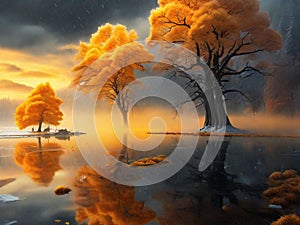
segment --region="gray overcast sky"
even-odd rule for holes
[[[91,34],[97,30],[97,27],[107,22],[124,24],[129,28],[135,28],[141,39],[145,38],[149,31],[149,25],[147,19],[151,10],[157,6],[156,0],[0,0],[0,26],[1,30],[0,41],[0,47],[26,50],[37,53],[46,52],[50,50],[55,46],[71,43],[78,43],[79,40],[88,40]]]

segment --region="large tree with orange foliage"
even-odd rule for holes
[[[128,85],[135,80],[134,71],[135,69],[143,71],[144,67],[138,62],[142,62],[150,58],[151,56],[143,47],[143,46],[135,41],[138,37],[134,30],[127,31],[126,27],[119,24],[114,26],[108,23],[98,28],[97,32],[92,35],[89,43],[81,42],[79,48],[76,58],[80,60],[73,70],[77,74],[73,80],[73,86],[78,85],[84,91],[89,92],[94,92],[98,98],[105,98],[110,103],[116,102],[123,116],[124,125],[127,126],[127,120],[128,108],[130,103]]]
[[[25,102],[18,106],[15,113],[16,125],[20,128],[18,129],[23,129],[29,126],[38,125],[38,132],[41,132],[42,124],[44,123],[54,125],[56,126],[59,125],[62,119],[63,115],[59,108],[62,103],[62,100],[56,97],[53,89],[48,82],[46,83],[41,83],[30,93]]]
[[[260,52],[267,51],[269,52],[279,50],[282,44],[281,35],[270,27],[270,22],[267,13],[259,10],[259,0],[249,0],[245,1],[241,0],[158,0],[158,8],[151,11],[151,15],[149,19],[151,26],[151,33],[148,40],[162,40],[174,43],[179,43],[193,52],[205,61],[213,73],[220,86],[223,88],[224,94],[235,92],[243,93],[239,90],[226,89],[226,82],[233,76],[247,77],[252,74],[261,72],[256,65],[252,64],[247,57],[251,55],[256,55]],[[211,126],[211,116],[209,106],[204,94],[198,85],[198,90],[191,94],[195,100],[201,98],[206,110],[206,118],[204,126]],[[188,76],[191,86],[197,83]],[[227,125],[231,124],[227,116]],[[224,113],[227,112],[223,106]]]

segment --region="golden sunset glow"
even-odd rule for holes
[[[0,0],[0,201],[1,209],[0,224],[129,225],[216,225],[238,224],[243,225],[300,225],[300,56],[300,0],[134,0],[76,0],[10,1]]]
[[[30,89],[42,82],[50,82],[54,86],[56,90],[62,88],[67,87],[69,84],[74,58],[74,53],[70,52],[65,52],[66,49],[69,50],[71,46],[62,46],[57,50],[59,54],[34,55],[21,51],[4,48],[0,48],[0,88],[1,86],[0,98],[5,97],[9,97],[13,99],[24,99],[30,91]]]

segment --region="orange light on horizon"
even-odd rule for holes
[[[4,48],[0,48],[0,85],[4,82],[12,82],[10,87],[5,86],[1,89],[0,98],[5,97],[9,97],[13,99],[22,99],[26,97],[29,92],[25,89],[33,88],[40,83],[45,82],[50,82],[53,87],[57,90],[68,86],[71,79],[71,74],[74,63],[74,55],[72,52],[66,53],[61,53],[53,54],[35,55],[21,51]]]

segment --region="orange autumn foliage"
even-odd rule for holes
[[[270,27],[270,22],[268,16],[265,12],[259,11],[259,2],[256,0],[245,1],[241,0],[220,0],[216,1],[208,0],[158,0],[159,7],[151,11],[151,15],[149,19],[151,26],[151,33],[148,40],[165,40],[171,42],[184,42],[186,46],[192,47],[190,43],[198,43],[204,51],[208,51],[206,44],[213,48],[225,47],[224,51],[229,52],[227,48],[233,46],[234,42],[239,43],[243,36],[243,32],[249,33],[249,40],[251,39],[251,46],[248,46],[248,49],[263,48],[269,51],[276,50],[281,47],[281,38],[279,34]]]
[[[287,215],[280,218],[276,221],[271,224],[272,225],[299,225],[300,223],[300,219],[297,215],[293,214],[289,215]]]
[[[283,207],[287,208],[291,208],[295,206],[299,206],[300,198],[300,177],[295,170],[287,170],[282,173],[280,172],[275,172],[270,175],[268,180],[269,188],[263,192],[263,196],[268,199],[269,204],[281,205]]]
[[[164,40],[173,43],[181,43],[182,45],[195,53],[205,61],[220,83],[222,76],[229,75],[235,75],[235,68],[230,65],[234,58],[240,56],[251,55],[263,51],[275,51],[280,49],[282,45],[282,39],[279,33],[274,30],[270,27],[270,21],[267,13],[259,10],[259,0],[249,0],[247,1],[239,0],[158,0],[159,7],[151,11],[151,15],[149,19],[151,27],[151,33],[147,40]],[[252,70],[247,67],[245,72]]]
[[[134,30],[127,31],[125,26],[118,24],[114,26],[108,23],[103,26],[99,27],[97,32],[92,35],[89,43],[81,42],[79,48],[76,58],[81,61],[73,69],[76,75],[73,81],[73,85],[79,85],[81,89],[90,92],[95,91],[99,98],[104,97],[110,102],[118,100],[118,94],[131,82],[135,80],[134,71],[135,69],[143,71],[144,69],[141,63],[150,60],[152,56],[136,41],[138,37]]]
[[[18,165],[24,169],[24,173],[29,175],[32,180],[40,185],[47,186],[51,183],[56,172],[61,169],[59,161],[60,156],[64,153],[61,150],[60,145],[56,143],[46,143],[41,147],[38,143],[32,142],[19,142],[16,146],[14,153],[14,160]]]
[[[111,104],[116,103],[122,114],[124,125],[127,125],[128,112],[131,98],[129,96],[128,85],[136,79],[134,74],[135,70],[145,71],[141,63],[152,61],[153,57],[144,48],[140,43],[135,41],[138,37],[135,31],[131,30],[128,32],[125,26],[118,24],[114,26],[108,23],[103,26],[99,27],[97,32],[92,35],[89,43],[81,42],[77,56],[80,61],[74,68],[73,70],[76,74],[74,80],[73,78],[72,86],[77,86],[83,92],[91,93],[98,98],[104,98]]]
[[[30,93],[25,102],[18,106],[15,113],[16,124],[19,129],[23,129],[29,126],[35,125],[39,125],[38,131],[42,131],[41,130],[42,123],[50,124],[55,126],[59,125],[62,119],[63,115],[59,108],[62,103],[62,100],[56,97],[54,91],[48,82],[40,84]]]
[[[76,222],[81,223],[87,220],[89,225],[103,224],[106,225],[141,225],[146,224],[155,218],[155,213],[149,208],[145,206],[143,202],[139,202],[135,201],[135,194],[134,187],[126,186],[114,183],[102,177],[91,168],[87,166],[80,169],[74,183],[73,194],[75,203],[79,206],[76,211]]]

